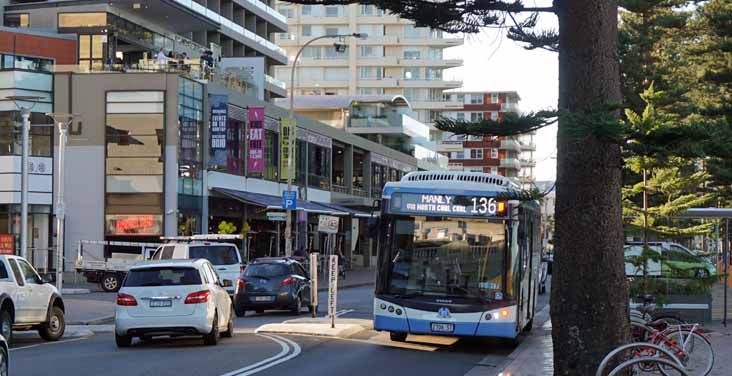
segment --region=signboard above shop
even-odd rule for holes
[[[432,216],[452,216],[475,217],[502,217],[506,215],[507,211],[507,202],[498,200],[494,197],[479,195],[462,195],[415,193],[396,192],[392,194],[388,210],[392,213]]]
[[[320,215],[318,225],[318,231],[321,232],[331,234],[337,234],[339,226],[339,218],[334,216]]]

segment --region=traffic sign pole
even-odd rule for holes
[[[314,319],[317,315],[318,297],[318,259],[319,253],[311,253],[310,256],[310,266],[311,288],[311,310],[312,316]]]

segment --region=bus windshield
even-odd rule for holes
[[[416,216],[414,217],[395,217],[392,228],[391,271],[387,286],[389,293],[407,296],[412,295],[423,295],[473,299],[482,301],[503,300],[503,273],[505,257],[506,243],[504,222],[500,220]]]

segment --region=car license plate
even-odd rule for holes
[[[269,296],[257,296],[253,299],[256,301],[266,301],[264,302],[272,301],[273,299],[273,297]]]
[[[446,333],[450,333],[454,332],[454,324],[450,323],[431,323],[431,331],[435,332]]]
[[[150,306],[151,308],[170,307],[172,306],[172,300],[168,299],[161,299],[159,300],[151,300],[150,302]]]

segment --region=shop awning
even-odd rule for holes
[[[340,205],[328,203],[317,203],[320,205],[325,206],[337,211],[344,212],[351,216],[356,217],[365,218],[369,218],[372,216],[368,213],[349,208]]]
[[[267,209],[276,210],[281,210],[281,205],[282,201],[281,197],[257,193],[221,188],[213,188],[212,190],[221,194],[246,203],[263,207]],[[349,213],[344,210],[340,210],[314,202],[297,199],[297,210],[303,210],[307,212],[334,215],[348,215]]]

